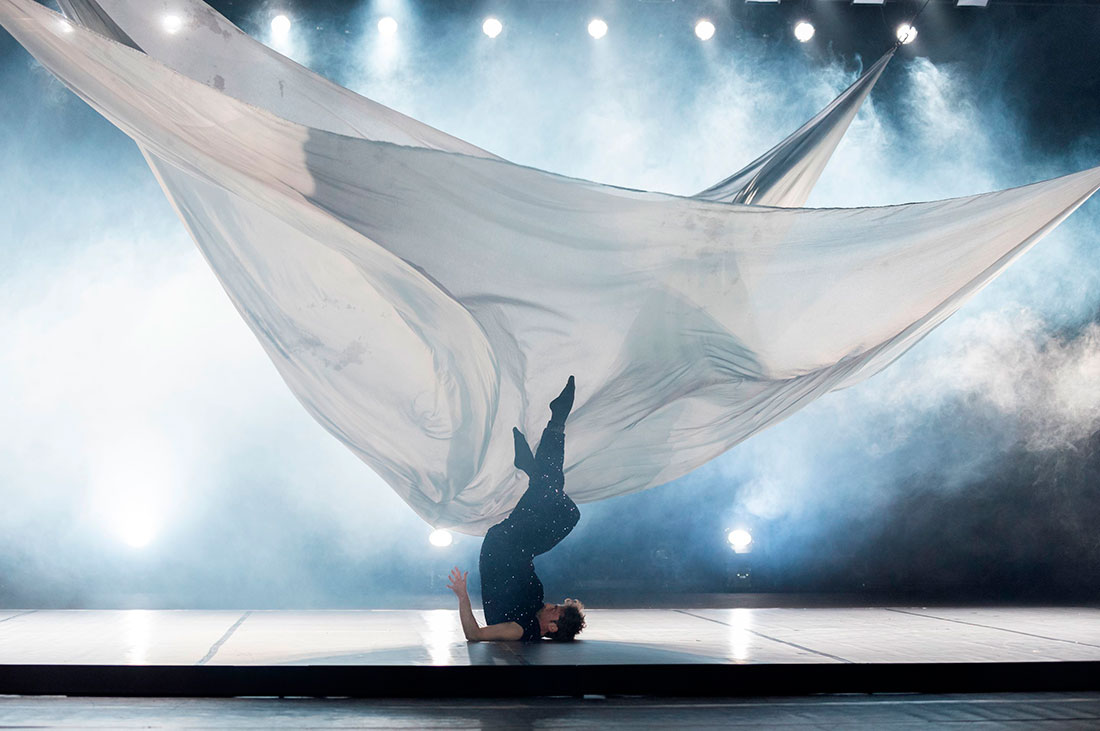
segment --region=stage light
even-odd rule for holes
[[[813,25],[806,21],[801,21],[794,26],[794,35],[799,42],[805,43],[812,39],[815,33],[815,29]]]
[[[904,22],[897,29],[897,39],[903,44],[909,44],[913,42],[917,36],[917,29],[913,26]]]
[[[736,553],[746,553],[750,551],[753,543],[753,539],[751,535],[747,530],[741,529],[736,529],[730,531],[727,535],[728,542]]]
[[[590,36],[595,39],[601,39],[606,35],[608,28],[606,22],[598,18],[592,20],[588,25],[587,29]]]
[[[489,17],[484,22],[482,28],[484,34],[490,38],[495,38],[503,31],[503,25],[497,18]]]
[[[123,541],[132,548],[143,548],[151,542],[155,532],[151,523],[142,516],[135,514],[121,517],[118,531]]]
[[[377,26],[379,32],[385,36],[391,36],[395,35],[398,29],[397,21],[393,18],[388,16],[379,20]]]
[[[709,20],[703,19],[698,22],[695,27],[695,35],[701,40],[706,41],[711,39],[715,33],[715,26]]]
[[[442,529],[436,529],[431,532],[429,536],[429,541],[433,546],[442,548],[450,546],[453,542],[453,537],[449,530]]]
[[[271,22],[271,29],[273,34],[277,37],[282,38],[288,35],[292,25],[290,19],[285,15],[280,14],[273,18]]]
[[[174,15],[166,15],[163,20],[163,26],[166,31],[171,34],[175,34],[181,30],[183,25],[182,19],[178,16]]]
[[[113,531],[118,538],[129,547],[137,549],[147,547],[155,537],[159,523],[156,508],[142,497],[132,496],[125,501],[110,508],[111,512],[109,519]]]
[[[884,5],[886,0],[852,0],[853,5],[857,4],[880,5]]]
[[[979,7],[984,8],[988,6],[988,0],[957,0],[957,7]]]

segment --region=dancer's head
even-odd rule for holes
[[[579,600],[568,598],[561,604],[545,604],[538,616],[543,635],[555,641],[572,641],[585,627],[584,605]]]

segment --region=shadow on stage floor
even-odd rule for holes
[[[0,693],[156,696],[317,696],[434,697],[634,695],[681,696],[788,695],[815,693],[1100,691],[1100,609],[1088,606],[858,606],[848,602],[758,602],[751,606],[734,594],[724,601],[686,598],[684,605],[640,608],[589,608],[587,629],[575,643],[467,643],[453,609],[304,610],[0,610]]]

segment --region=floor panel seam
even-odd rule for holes
[[[1040,639],[1096,648],[1100,649],[1100,645],[1074,640],[1045,636],[1027,632],[962,620],[954,619],[897,608],[884,607],[886,611],[893,612],[942,621],[1012,633]]]
[[[848,664],[854,664],[854,661],[843,658],[826,652],[820,651],[791,642],[779,639],[757,631],[746,628],[738,628],[753,635],[818,655],[824,657]],[[733,627],[733,625],[723,621],[700,615],[694,614],[686,610],[676,609],[673,611],[707,621],[713,622],[728,627]]]
[[[506,650],[511,653],[519,665],[525,666],[529,666],[530,664],[524,656],[514,648],[507,643],[503,643]]]
[[[252,611],[246,611],[211,647],[207,653],[196,665],[205,665],[213,658],[224,644],[252,613]]]
[[[0,623],[6,622],[15,619],[35,613],[40,610],[26,610],[5,618],[0,619]]]

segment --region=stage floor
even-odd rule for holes
[[[746,695],[840,692],[1100,691],[1100,609],[1085,607],[891,607],[589,609],[588,628],[575,643],[466,643],[455,610],[259,611],[0,611],[0,693],[101,695],[512,696],[539,695]]]
[[[1100,608],[965,608],[875,607],[865,608],[590,609],[587,628],[576,643],[466,643],[454,610],[272,611],[154,611],[140,610],[0,611],[0,662],[9,665],[341,665],[468,666],[472,665],[765,664],[1020,662],[1100,661]]]

